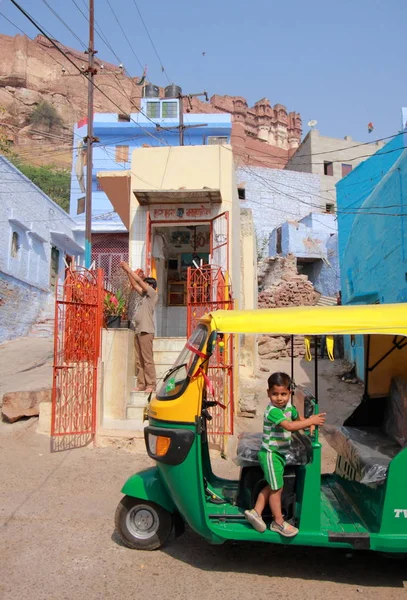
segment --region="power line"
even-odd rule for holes
[[[77,35],[69,26],[59,14],[48,4],[47,0],[41,0],[52,13],[65,27],[73,36],[84,49],[86,49],[86,46],[82,41]]]
[[[100,27],[95,18],[95,26],[96,24],[95,31],[96,33],[101,40],[112,53],[118,61],[120,65],[122,62],[118,55],[117,55],[104,34],[102,31],[101,27]],[[77,3],[76,0],[72,0],[73,3],[81,14],[82,14],[86,21],[89,23],[89,19],[85,12],[82,11],[82,10]],[[87,8],[85,3],[84,0],[83,1],[83,5],[84,3],[85,8]]]
[[[128,44],[132,52],[139,64],[142,70],[144,68],[132,45],[125,32],[113,8],[111,4],[110,0],[106,0],[106,1],[109,6],[118,25]]]
[[[151,44],[159,62],[161,69],[162,73],[164,73],[167,79],[169,84],[171,84],[171,82],[167,73],[167,72],[164,67],[162,61],[155,45],[149,31],[136,1],[137,0],[133,0],[133,2],[139,15],[141,21],[143,25]]]
[[[85,72],[83,72],[57,44],[52,37],[46,33],[44,29],[33,19],[29,13],[22,8],[16,0],[10,0],[13,4],[42,34],[75,68],[79,73],[89,81],[89,79]],[[100,88],[97,84],[93,82],[92,85],[122,113],[126,112]],[[151,133],[146,130],[145,129],[145,133],[150,136],[162,143],[162,141]],[[148,117],[140,108],[139,112],[145,116],[148,120],[152,122],[156,125],[153,120]],[[130,117],[130,120],[135,123],[139,128],[144,129],[139,123]]]

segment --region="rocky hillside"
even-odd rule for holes
[[[44,36],[37,36],[33,41],[22,35],[12,37],[0,34],[0,106],[2,110],[1,121],[9,139],[13,144],[16,152],[29,157],[35,148],[35,161],[69,163],[71,157],[72,135],[72,125],[87,115],[87,80]],[[97,84],[101,91],[95,90],[95,112],[119,112],[118,105],[123,112],[134,112],[139,103],[142,91],[141,87],[136,85],[137,79],[133,79],[125,75],[119,66],[104,62],[100,59],[96,59],[98,71]],[[51,129],[46,126],[30,125],[30,116],[33,110],[41,101],[45,101],[55,107],[62,122]],[[83,71],[87,66],[87,55],[79,51],[60,45],[68,57]],[[54,154],[57,147],[59,154]],[[103,91],[112,101],[105,97]]]

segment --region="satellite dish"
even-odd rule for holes
[[[317,121],[315,120],[311,120],[308,122],[308,126],[312,128],[316,126],[317,125]]]

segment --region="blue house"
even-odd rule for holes
[[[0,342],[27,335],[39,316],[45,313],[54,315],[54,294],[58,278],[64,276],[65,267],[72,263],[81,264],[83,260],[84,246],[83,232],[78,231],[76,222],[58,205],[4,157],[0,155]]]
[[[407,132],[405,131],[397,135],[374,155],[359,165],[345,178],[337,184],[337,198],[339,253],[342,299],[343,304],[395,303],[407,301],[407,154],[406,150]],[[356,339],[353,347],[347,346],[347,357],[356,363],[358,376],[363,378],[363,360],[364,354],[363,339]]]
[[[298,270],[302,274],[307,275],[317,291],[324,296],[336,297],[340,289],[340,284],[337,245],[337,226],[335,214],[326,213],[311,213],[299,220],[293,220],[287,221],[272,231],[269,240],[269,257],[279,255],[286,256],[292,253],[297,259]]]
[[[122,259],[128,261],[128,233],[121,220],[115,212],[107,196],[100,187],[97,180],[97,172],[104,171],[130,170],[132,150],[144,146],[179,146],[179,100],[175,98],[161,98],[156,97],[141,99],[141,111],[130,115],[110,114],[94,114],[94,135],[99,141],[94,145],[93,156],[92,233],[92,257],[98,267],[103,267],[110,277]],[[184,124],[187,128],[184,135],[184,145],[229,144],[231,135],[231,115],[226,113],[210,114],[190,114],[184,114]],[[87,134],[87,119],[82,119],[74,128],[74,145],[71,183],[70,214],[77,222],[81,229],[85,229],[85,193],[86,171],[82,149],[82,140]]]

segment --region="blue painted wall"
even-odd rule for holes
[[[177,127],[179,123],[179,118],[160,118],[149,120],[143,113],[135,113],[130,115],[132,120],[128,122],[119,122],[118,114],[94,114],[94,136],[100,140],[94,146],[93,157],[93,188],[92,211],[94,230],[119,231],[127,231],[118,217],[112,222],[111,218],[106,219],[106,224],[99,216],[114,210],[105,193],[98,188],[97,175],[98,171],[108,171],[129,170],[131,166],[131,158],[133,150],[144,145],[155,146],[160,146],[164,145],[175,146],[179,145],[179,134],[177,129],[161,130],[156,128],[156,124],[165,127]],[[184,119],[185,125],[195,125],[190,129],[185,130],[185,145],[202,145],[208,142],[208,137],[213,136],[227,137],[230,142],[231,128],[231,114],[185,114]],[[86,121],[78,123],[74,128],[74,145],[71,184],[70,215],[77,218],[78,199],[85,195],[80,189],[75,170],[78,153],[78,145],[87,133]],[[129,146],[128,162],[116,162],[116,146]],[[77,220],[84,220],[84,215]]]
[[[337,244],[337,229],[336,216],[332,214],[312,213],[298,221],[287,221],[281,225],[281,255],[285,256],[290,253],[297,257],[298,263],[302,265],[301,272],[307,275],[316,288],[322,295],[335,297],[340,289],[340,283]],[[275,256],[277,252],[277,228],[271,232],[269,246],[269,256]]]
[[[394,303],[407,301],[407,172],[406,133],[402,132],[374,155],[360,165],[344,179],[337,184],[337,206],[342,299],[344,304]],[[361,340],[357,340],[355,348],[346,347],[348,359],[356,362],[359,377],[363,378],[363,348]]]

